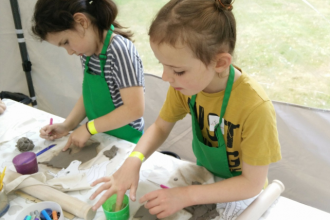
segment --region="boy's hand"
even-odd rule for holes
[[[143,196],[138,202],[142,203],[146,202],[145,207],[145,208],[149,209],[150,214],[155,215],[160,219],[163,218],[167,217],[188,206],[189,206],[189,196],[186,195],[186,188],[184,187],[179,187],[175,188],[167,189],[162,189],[151,192]]]
[[[68,141],[64,148],[63,147],[62,151],[66,151],[72,144],[76,146],[81,147],[81,148],[85,146],[85,144],[91,136],[91,135],[87,130],[85,123],[84,125],[82,125],[72,132],[70,136],[69,137]]]
[[[70,130],[68,129],[64,123],[58,123],[56,124],[50,125],[44,126],[46,127],[41,128],[40,133],[40,137],[45,139],[48,140],[52,140],[60,138],[68,134]]]
[[[97,180],[92,183],[91,187],[103,182],[104,184],[101,186],[91,195],[90,200],[92,200],[102,192],[105,190],[106,191],[99,200],[93,207],[94,212],[110,197],[115,194],[117,194],[117,199],[116,204],[122,204],[123,199],[125,194],[128,189],[130,189],[130,196],[129,196],[132,201],[135,201],[136,192],[138,184],[139,178],[139,171],[142,164],[140,158],[129,157],[119,169],[110,177],[104,177]]]

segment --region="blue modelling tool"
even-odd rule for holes
[[[54,145],[51,145],[45,148],[37,153],[36,152],[36,156],[38,156],[47,151],[55,146],[56,146],[56,144],[52,144]]]
[[[31,216],[29,215],[28,215],[23,219],[26,220],[31,220]]]
[[[46,220],[52,220],[48,214],[45,210],[42,210],[41,212],[41,216],[42,214],[43,216]]]

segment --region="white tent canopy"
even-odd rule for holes
[[[279,162],[270,166],[269,180],[278,179],[285,183],[286,189],[283,195],[299,202],[330,212],[330,190],[329,186],[330,180],[330,134],[329,130],[330,124],[330,111],[309,108],[278,102],[273,102],[276,111],[279,135],[283,159]],[[32,66],[32,75],[34,87],[38,103],[38,108],[62,117],[66,117],[73,107],[81,93],[81,88],[83,75],[80,61],[78,57],[68,55],[65,50],[53,46],[45,42],[41,43],[32,37],[30,29],[32,14],[36,0],[19,0],[23,30]],[[0,1],[0,57],[1,61],[0,91],[20,92],[28,95],[28,90],[24,72],[22,68],[20,55],[13,18],[9,1]],[[194,161],[195,159],[191,149],[191,138],[190,119],[188,115],[182,122],[178,123],[168,139],[161,149],[174,151],[184,159]],[[146,110],[145,117],[147,126],[154,121],[165,97],[168,85],[156,77],[146,75]]]

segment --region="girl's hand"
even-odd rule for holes
[[[87,141],[91,136],[91,135],[87,130],[85,123],[84,125],[82,125],[72,132],[67,143],[63,149],[62,150],[62,151],[66,151],[72,144],[76,146],[81,147],[81,148],[85,146],[85,144]]]
[[[60,138],[68,134],[70,130],[64,123],[58,123],[56,124],[50,125],[44,126],[46,127],[41,128],[40,133],[40,137],[48,140],[52,140]]]
[[[189,196],[187,196],[186,189],[183,187],[179,187],[175,188],[167,189],[162,189],[151,192],[147,194],[140,198],[139,202],[142,203],[146,202],[145,207],[145,208],[149,209],[150,214],[155,215],[156,215],[158,219],[164,218],[173,214],[187,206],[189,206]]]
[[[124,195],[129,188],[130,190],[130,194],[129,196],[132,201],[135,201],[136,193],[137,188],[139,179],[139,171],[142,163],[140,159],[133,157],[129,157],[119,169],[110,177],[104,177],[97,180],[92,183],[91,186],[94,186],[102,182],[104,183],[91,195],[90,200],[92,200],[102,192],[105,190],[106,191],[98,201],[93,207],[94,212],[110,197],[115,194],[117,194],[117,199],[116,204],[121,205],[123,200]]]
[[[0,98],[0,114],[1,114],[5,111],[6,107],[6,106],[2,101]]]

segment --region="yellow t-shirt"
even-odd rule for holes
[[[227,152],[229,167],[231,171],[242,171],[242,161],[251,165],[267,165],[281,159],[280,145],[278,139],[275,111],[271,101],[266,94],[260,85],[246,74],[242,71],[242,75],[234,82],[228,104],[221,127],[227,147]],[[198,93],[195,102],[196,106],[197,118],[204,140],[204,144],[214,147],[218,147],[217,139],[214,130],[214,126],[218,123],[223,99],[224,95],[224,91],[210,94],[203,92]],[[164,120],[170,122],[175,122],[184,118],[190,111],[188,104],[190,100],[191,96],[186,96],[170,87],[168,91],[166,100],[160,112],[160,117]]]

